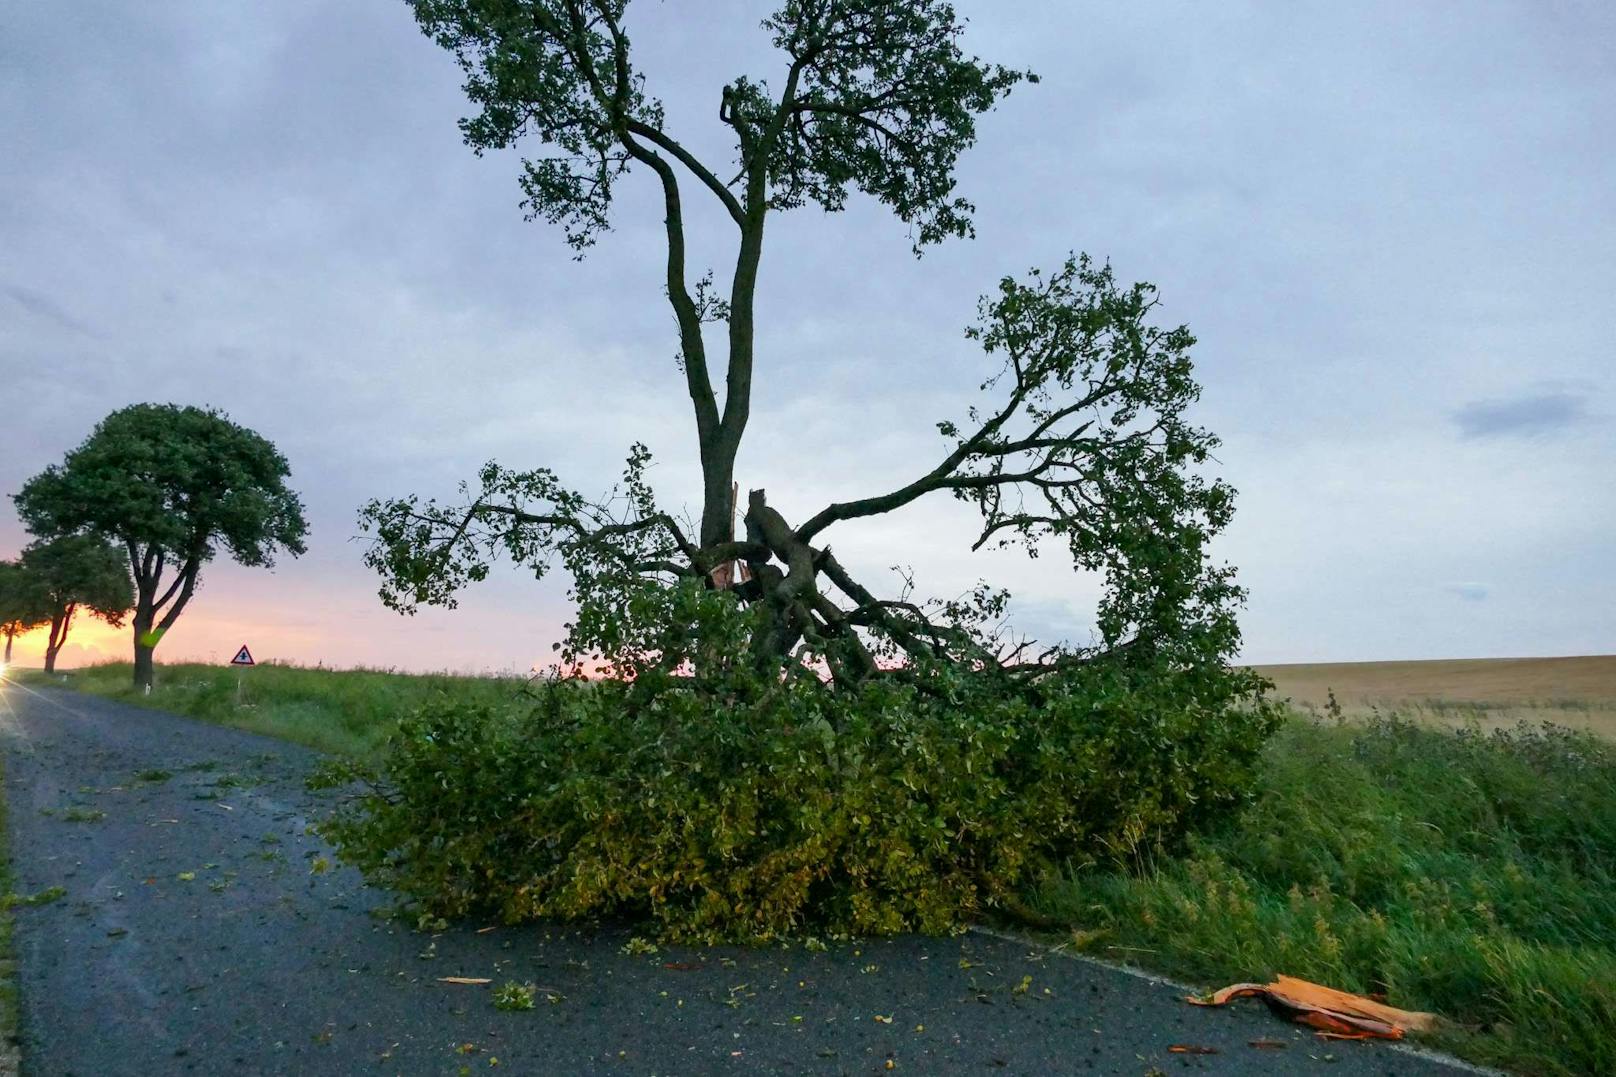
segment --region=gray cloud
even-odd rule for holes
[[[1490,588],[1485,584],[1473,582],[1460,582],[1446,585],[1444,590],[1468,602],[1479,602],[1488,599]]]
[[[996,279],[1083,248],[1162,288],[1162,320],[1195,331],[1200,420],[1225,439],[1221,471],[1241,493],[1235,524],[1215,548],[1251,590],[1243,625],[1249,661],[1614,651],[1616,501],[1588,495],[1616,471],[1616,431],[1588,416],[1616,328],[1616,249],[1590,221],[1616,219],[1616,92],[1604,43],[1616,34],[1616,5],[1477,0],[1463,9],[1382,0],[1346,5],[1077,5],[1065,0],[959,0],[970,52],[1043,75],[980,123],[980,143],[962,161],[959,193],[978,202],[977,237],[912,258],[902,224],[862,199],[834,218],[803,210],[771,222],[760,287],[757,394],[738,476],[799,520],[830,501],[886,491],[937,461],[936,420],[961,415],[992,366],[959,332]],[[375,495],[447,495],[489,457],[515,467],[553,466],[588,493],[611,484],[630,440],[652,446],[658,494],[674,511],[699,499],[691,422],[662,291],[660,194],[649,176],[629,176],[614,205],[618,228],[578,265],[553,229],[520,220],[517,152],[472,156],[455,126],[467,109],[454,61],[422,36],[398,0],[219,0],[201,20],[183,0],[12,5],[0,43],[0,400],[25,402],[0,414],[0,557],[26,542],[5,495],[73,446],[110,410],[143,398],[220,406],[285,450],[315,526],[309,554],[269,575],[210,565],[205,599],[177,625],[170,656],[231,654],[244,638],[283,658],[435,667],[528,665],[565,620],[565,582],[505,574],[454,611],[401,620],[381,609],[353,542],[355,505]],[[837,556],[873,581],[902,557],[925,593],[954,596],[984,576],[1015,591],[1023,630],[1086,643],[1098,587],[1057,555],[968,554],[971,512],[947,499],[836,532]],[[777,0],[636,1],[628,12],[638,60],[680,140],[715,163],[732,160],[714,94],[738,74],[778,79],[781,68],[758,24]],[[734,254],[726,224],[690,190],[692,268],[725,267]],[[1441,580],[1511,580],[1458,618]],[[1503,436],[1583,422],[1578,438],[1535,438],[1527,464]],[[1462,447],[1428,417],[1450,415],[1471,440]],[[1541,381],[1496,404],[1523,369]]]
[[[1563,392],[1541,392],[1513,399],[1471,402],[1453,412],[1453,418],[1464,438],[1487,438],[1552,434],[1583,423],[1588,417],[1587,397],[1581,393]]]
[[[15,304],[31,314],[47,322],[76,334],[94,338],[102,335],[86,323],[73,315],[49,297],[13,284],[0,285],[0,292],[9,297]]]
[[[1078,610],[1072,602],[1061,600],[1013,600],[1009,613],[1009,619],[1017,637],[1026,636],[1047,644],[1063,643],[1076,646],[1089,646],[1097,642],[1093,616]]]

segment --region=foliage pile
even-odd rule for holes
[[[1281,972],[1360,992],[1384,992],[1395,1005],[1443,1013],[1466,1027],[1449,1045],[1475,1060],[1531,1072],[1616,1073],[1616,747],[1593,736],[1550,726],[1494,732],[1447,732],[1384,718],[1363,726],[1293,722],[1271,741],[1254,804],[1210,834],[1192,839],[1188,853],[1129,872],[1078,870],[1035,896],[1035,907],[1077,927],[1077,938],[1099,954],[1147,955],[1156,969],[1210,983],[1264,979]]]
[[[346,860],[440,916],[492,911],[511,921],[542,917],[649,916],[667,938],[759,940],[802,934],[947,932],[1070,860],[1131,858],[1173,842],[1188,827],[1241,801],[1273,716],[1265,706],[1235,706],[1230,683],[1101,665],[1041,683],[1036,697],[951,666],[839,688],[798,666],[763,674],[745,652],[756,615],[724,593],[687,585],[644,595],[650,618],[681,627],[693,647],[744,656],[692,678],[659,661],[635,668],[633,677],[549,683],[529,708],[433,701],[402,723],[379,769],[351,763],[329,768],[322,783],[372,782],[374,794],[355,799],[323,829]]]

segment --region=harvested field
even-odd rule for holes
[[[1323,711],[1331,690],[1345,715],[1363,715],[1373,710],[1402,712],[1409,716],[1446,725],[1477,724],[1486,729],[1526,721],[1548,721],[1616,738],[1616,655],[1562,657],[1268,665],[1254,668],[1275,682],[1279,696],[1291,698],[1301,709]]]

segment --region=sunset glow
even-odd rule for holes
[[[131,643],[127,628],[114,628],[97,620],[75,618],[66,644],[58,656],[58,667],[71,668],[108,661],[128,660]],[[47,625],[15,637],[11,666],[19,668],[36,668],[42,665],[49,632]]]

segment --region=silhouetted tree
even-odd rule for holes
[[[0,561],[0,633],[5,640],[3,657],[0,661],[9,666],[12,660],[14,638],[50,622],[46,601],[37,580],[16,561]]]
[[[79,534],[38,542],[24,551],[20,563],[45,602],[50,630],[44,657],[45,672],[54,672],[57,655],[66,642],[76,613],[84,609],[113,626],[120,626],[135,603],[128,562],[123,552],[97,535]]]
[[[151,686],[153,651],[194,595],[202,568],[222,547],[239,565],[271,567],[279,550],[301,555],[307,527],[299,498],[286,486],[289,464],[271,442],[213,410],[173,405],[136,404],[112,413],[63,461],[31,479],[14,499],[29,531],[46,538],[89,533],[117,542],[125,551],[134,580],[134,683]]]

